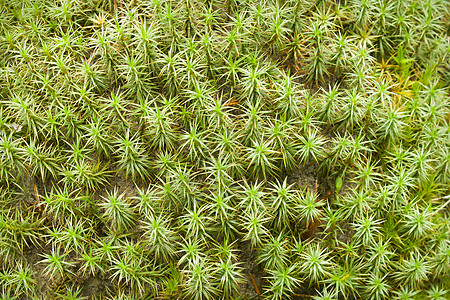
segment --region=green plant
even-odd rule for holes
[[[17,259],[19,254],[21,255],[26,248],[38,244],[38,236],[42,234],[44,230],[43,219],[38,217],[30,211],[28,214],[21,214],[17,208],[9,208],[4,210],[0,216],[0,237],[5,244],[5,248],[3,254],[4,258],[13,257],[11,258]],[[5,261],[7,265],[9,261]]]
[[[375,273],[376,274],[371,273],[365,281],[365,292],[367,295],[368,299],[384,299],[389,296],[390,287],[386,280],[387,274],[386,274],[382,277],[381,274]]]
[[[363,189],[358,190],[360,191],[352,190],[349,194],[344,197],[339,199],[339,204],[340,208],[338,211],[343,219],[349,219],[353,220],[357,218],[363,218],[365,214],[365,211],[370,211],[374,200],[373,199],[369,192]]]
[[[20,139],[14,139],[13,135],[9,134],[8,136],[4,135],[0,137],[0,150],[2,165],[3,168],[6,168],[5,172],[12,175],[12,178],[23,175],[24,171],[24,167],[21,158],[20,151],[21,153],[21,148],[19,145]],[[5,175],[4,179],[9,182],[11,178],[6,177]]]
[[[196,203],[196,198],[195,198],[198,188],[198,184],[194,180],[194,176],[197,174],[193,172],[193,168],[188,168],[185,164],[184,167],[180,163],[175,169],[170,176],[173,181],[173,185],[174,189],[179,196],[178,200],[179,204],[184,205],[188,208],[192,208]]]
[[[367,99],[362,96],[363,95],[355,88],[350,91],[347,91],[345,96],[342,98],[341,107],[342,112],[341,116],[337,121],[341,122],[338,128],[343,128],[352,132],[355,128],[359,128],[362,124],[362,122],[365,110],[364,109],[367,104]]]
[[[135,221],[135,215],[131,205],[123,192],[120,196],[117,189],[115,189],[110,193],[108,193],[106,197],[103,197],[103,202],[99,204],[99,208],[103,210],[102,218],[108,223],[113,233],[120,233],[132,227]]]
[[[162,213],[158,215],[151,214],[146,216],[147,220],[143,223],[142,227],[144,230],[144,236],[146,245],[148,245],[150,253],[154,254],[156,259],[161,259],[167,261],[171,257],[175,255],[176,250],[174,242],[177,240],[177,236],[174,233],[169,226],[167,217]]]
[[[269,189],[270,195],[268,198],[268,208],[272,215],[273,213],[273,223],[277,229],[281,230],[286,229],[290,227],[290,219],[295,218],[295,192],[293,184],[287,185],[287,178],[285,178],[282,183],[278,181],[274,183],[271,183],[271,187]]]
[[[328,126],[334,125],[337,117],[337,113],[339,109],[339,104],[338,99],[340,98],[341,92],[338,85],[328,86],[328,90],[323,89],[321,95],[320,100],[322,105],[319,109],[318,117],[324,122],[326,122]]]
[[[288,241],[282,233],[276,237],[270,237],[268,242],[262,248],[258,256],[258,261],[264,264],[265,269],[270,270],[275,270],[282,267],[286,266],[288,259],[288,252],[287,245]]]
[[[78,188],[82,188],[88,191],[93,191],[97,190],[105,185],[107,181],[109,171],[107,170],[107,166],[101,166],[100,161],[95,164],[87,161],[76,161],[68,165],[62,165],[62,171],[58,174],[62,177],[60,182],[64,184],[65,189],[74,190]]]
[[[396,299],[441,299],[447,297],[450,265],[448,196],[450,179],[449,99],[449,9],[442,0],[377,0],[173,1],[0,0],[0,262],[0,299],[57,299],[231,298]],[[35,258],[41,256],[42,263],[35,265]]]
[[[294,121],[286,121],[283,117],[282,121],[277,119],[273,122],[268,123],[267,132],[269,142],[275,152],[279,154],[283,162],[281,170],[285,170],[289,172],[295,167],[296,160],[295,157],[295,144],[289,142],[293,135],[295,125]]]
[[[222,155],[217,158],[211,157],[210,161],[205,162],[207,164],[204,168],[208,175],[208,179],[213,177],[211,181],[219,187],[221,188],[225,188],[231,183],[233,179],[231,175],[232,173],[233,163],[230,162],[230,158],[227,156],[223,157]]]
[[[150,161],[148,156],[143,148],[143,143],[138,137],[136,132],[132,137],[130,131],[127,130],[124,136],[119,138],[117,142],[117,153],[119,158],[118,162],[119,166],[119,170],[125,170],[126,174],[130,176],[133,179],[139,178],[144,179],[149,176],[148,164],[149,166]]]
[[[42,255],[44,259],[39,262],[42,263],[47,264],[43,271],[44,275],[49,277],[53,283],[57,284],[67,276],[75,274],[70,270],[74,267],[74,263],[67,261],[67,257],[68,253],[60,253],[61,249],[59,247],[53,248],[49,254]]]
[[[396,269],[397,269],[394,275],[397,281],[409,288],[415,289],[421,282],[427,279],[431,269],[429,264],[421,254],[417,252],[410,253],[409,259],[404,259],[397,264]]]
[[[3,100],[0,102],[8,108],[8,113],[14,116],[15,121],[25,127],[26,131],[34,136],[34,138],[38,138],[38,133],[41,129],[43,127],[42,120],[38,114],[39,108],[38,104],[36,100],[32,95],[28,94],[23,95],[19,94],[12,94],[10,101]]]
[[[391,104],[386,111],[382,115],[378,115],[380,119],[378,122],[377,130],[378,130],[377,134],[377,138],[386,140],[386,144],[389,146],[392,143],[403,138],[403,127],[407,125],[402,120],[405,116],[401,109],[392,107]],[[381,102],[388,101],[381,97]]]
[[[224,297],[232,297],[238,294],[239,284],[243,282],[243,273],[242,275],[243,270],[239,263],[233,263],[230,258],[223,260],[220,258],[215,267],[216,269],[215,274],[215,278],[216,276],[218,282],[217,286],[218,290],[220,290]]]
[[[299,135],[299,142],[297,148],[298,149],[296,154],[300,159],[303,164],[307,163],[313,160],[313,161],[317,162],[323,158],[324,154],[323,146],[325,143],[325,139],[318,134],[316,130],[309,130],[303,135]]]
[[[61,219],[64,217],[68,217],[69,219],[73,219],[83,214],[83,210],[87,201],[86,197],[82,196],[79,191],[75,190],[71,192],[65,189],[60,189],[55,187],[55,189],[47,195],[43,195],[41,204],[45,213],[50,217],[53,221],[62,225]]]
[[[223,60],[223,64],[224,64],[220,69],[220,70],[224,70],[222,75],[220,76],[230,82],[232,88],[235,88],[234,87],[238,81],[239,77],[239,66],[241,62],[241,61],[237,59],[233,56],[229,55],[222,58]]]
[[[267,77],[269,69],[267,66],[260,66],[259,63],[255,65],[249,65],[248,68],[241,69],[242,77],[241,81],[242,91],[242,97],[248,98],[250,102],[255,103],[260,98],[265,96],[267,89],[266,77]],[[252,57],[249,58],[252,59]]]
[[[321,209],[319,208],[325,204],[319,199],[318,200],[318,196],[315,192],[308,190],[301,192],[297,197],[295,208],[296,208],[297,216],[299,216],[301,220],[306,220],[307,227],[316,220],[318,220],[322,213]]]
[[[9,282],[7,283],[10,287],[14,287],[14,294],[19,295],[32,296],[35,292],[35,288],[36,280],[33,275],[33,273],[30,267],[19,263],[16,267],[10,274],[9,278]]]
[[[274,270],[268,270],[269,275],[268,279],[270,283],[269,289],[267,290],[270,294],[269,297],[273,299],[281,299],[285,297],[288,297],[301,282],[298,278],[295,277],[294,272],[296,266],[294,265],[288,268],[283,266],[281,268]]]
[[[396,296],[395,299],[402,300],[407,300],[414,299],[415,297],[419,292],[420,291],[408,289],[410,288],[403,286],[402,286],[399,291],[397,291],[395,292]]]
[[[119,63],[117,67],[119,71],[119,77],[122,77],[126,83],[124,87],[128,89],[131,94],[136,96],[138,99],[142,99],[145,95],[151,91],[151,84],[149,76],[143,71],[149,67],[145,61],[144,57],[138,53],[130,53],[122,56]]]
[[[4,287],[0,292],[0,296],[2,300],[16,300],[19,296],[20,295],[11,296],[11,292]]]
[[[306,275],[305,279],[309,280],[310,285],[314,283],[318,283],[322,280],[331,276],[331,271],[333,266],[333,262],[328,258],[327,249],[322,249],[320,245],[316,243],[316,248],[312,245],[307,246],[304,252],[300,254],[300,265],[299,267],[302,273]]]
[[[30,171],[30,175],[35,176],[39,174],[43,183],[47,179],[50,174],[54,179],[59,172],[60,168],[57,157],[54,157],[49,153],[54,152],[54,149],[47,149],[42,145],[36,145],[34,141],[32,141],[24,147],[23,155],[24,163]]]
[[[197,207],[195,204],[192,210],[187,209],[185,214],[180,217],[181,227],[186,231],[186,235],[193,238],[194,240],[203,239],[207,238],[209,236],[207,232],[211,220],[205,214],[205,206],[201,207]]]
[[[148,136],[151,138],[150,143],[153,146],[157,146],[158,149],[162,150],[166,149],[171,151],[173,149],[175,140],[177,139],[177,135],[175,129],[175,123],[173,119],[174,111],[171,110],[172,106],[165,106],[161,108],[155,105],[155,108],[151,110],[151,115],[145,118],[149,127],[148,130]]]
[[[358,185],[360,187],[365,189],[369,189],[372,187],[377,185],[382,179],[382,175],[377,171],[377,167],[380,162],[373,162],[369,159],[364,163],[359,161],[355,163],[357,169],[355,172],[355,176],[354,180]]]
[[[271,149],[269,143],[265,143],[261,140],[257,141],[252,141],[252,146],[246,149],[248,155],[247,159],[249,162],[248,169],[250,169],[251,174],[257,178],[261,176],[261,174],[265,181],[269,175],[275,175],[277,170],[276,163],[277,157],[277,152]]]
[[[83,300],[87,298],[80,295],[81,291],[81,289],[79,288],[74,288],[73,286],[71,287],[66,287],[67,293],[63,294],[58,293],[59,299],[70,300]]]
[[[443,275],[445,278],[449,272],[448,266],[450,265],[450,247],[447,242],[444,242],[444,243],[440,245],[438,249],[436,250],[436,254],[433,258],[432,262],[432,266],[436,275],[435,276]]]
[[[152,290],[155,285],[153,277],[158,275],[156,271],[151,270],[147,270],[147,267],[142,266],[141,261],[136,259],[132,259],[128,256],[124,256],[117,258],[113,258],[112,264],[110,268],[111,276],[111,280],[117,280],[118,283],[121,284],[129,285],[131,289],[136,290],[138,294],[143,295],[148,289],[148,285]]]
[[[222,187],[219,187],[219,189],[210,193],[212,194],[205,195],[209,203],[205,205],[205,210],[208,214],[210,216],[211,220],[215,226],[213,226],[214,230],[219,234],[223,234],[226,239],[234,237],[237,231],[237,223],[235,219],[236,215],[236,210],[233,206],[232,196],[227,193],[223,192]]]
[[[418,207],[414,206],[415,207],[410,209],[410,213],[405,215],[405,218],[403,226],[404,230],[406,234],[411,236],[415,239],[417,239],[424,235],[433,229],[433,223],[430,219],[433,213],[427,211],[430,209],[425,209],[421,212]]]
[[[335,293],[333,292],[328,291],[328,289],[324,289],[323,292],[319,292],[318,291],[319,295],[313,297],[314,300],[333,300],[337,299]]]
[[[251,101],[246,101],[244,110],[244,114],[245,122],[241,130],[241,134],[243,139],[243,144],[246,146],[250,146],[254,141],[258,141],[258,137],[261,135],[262,129],[261,123],[263,118],[268,112],[262,109],[262,103],[257,99],[254,103]]]
[[[243,208],[244,212],[256,213],[266,210],[264,198],[268,195],[264,190],[263,186],[263,182],[259,182],[249,183],[246,181],[244,181],[244,185],[239,188],[242,189],[241,200],[239,206]]]
[[[231,126],[231,115],[227,106],[219,99],[214,99],[214,101],[210,102],[208,106],[208,103],[206,109],[207,122],[209,126],[218,131],[222,130],[226,130],[227,127]]]
[[[392,247],[390,240],[384,241],[380,239],[380,240],[376,242],[369,246],[368,251],[370,254],[370,259],[367,261],[372,264],[372,268],[375,270],[386,271],[391,266],[392,260],[395,256],[395,253],[391,251]]]
[[[89,238],[91,233],[90,230],[92,229],[81,219],[74,221],[70,221],[62,226],[50,231],[50,235],[58,245],[64,246],[64,252],[68,253],[69,249],[73,249],[77,253],[84,249],[84,245]]]
[[[185,295],[192,299],[212,299],[217,296],[218,292],[214,278],[213,273],[213,265],[202,259],[195,261],[185,271],[186,277],[186,281],[184,285],[185,289]]]
[[[355,233],[354,237],[362,242],[362,245],[366,246],[375,243],[375,237],[381,235],[380,227],[381,221],[379,220],[375,220],[374,216],[364,216],[361,218],[357,218],[355,223],[352,223]]]
[[[181,147],[179,151],[188,151],[187,157],[191,159],[192,162],[199,161],[201,160],[199,159],[205,157],[205,153],[209,150],[206,143],[206,138],[203,133],[201,129],[197,123],[193,123],[189,126],[191,126],[190,131],[180,137],[184,142]]]
[[[263,244],[263,240],[268,236],[268,230],[265,226],[270,219],[263,213],[254,212],[250,212],[245,214],[242,221],[242,226],[245,233],[243,237],[244,240],[249,240],[253,247],[257,246],[261,246]]]
[[[85,251],[85,252],[81,254],[80,262],[81,260],[82,264],[79,270],[83,276],[87,276],[91,275],[94,276],[98,273],[100,272],[104,272],[104,270],[101,264],[101,257],[98,255],[96,255],[92,248],[89,248],[89,251]]]
[[[205,250],[205,246],[204,241],[200,240],[194,240],[188,239],[183,241],[179,243],[179,248],[178,253],[180,254],[180,258],[178,261],[178,265],[191,265],[198,261],[206,259]]]
[[[217,133],[212,137],[212,141],[215,145],[214,152],[218,152],[218,159],[215,161],[219,160],[219,157],[222,157],[225,162],[226,158],[230,163],[230,176],[233,177],[240,176],[244,172],[240,161],[240,157],[242,146],[239,140],[239,136],[237,132],[233,130],[234,128],[230,129],[225,129],[220,132],[221,133]]]
[[[160,200],[158,197],[156,189],[152,186],[150,186],[146,189],[145,189],[137,187],[136,188],[138,195],[132,198],[137,202],[135,206],[137,209],[138,213],[140,213],[144,215],[147,215],[154,214],[158,207],[157,205]]]
[[[448,290],[438,287],[440,286],[434,285],[429,291],[428,289],[427,296],[430,298],[428,299],[439,300],[444,300],[446,295],[448,292]]]
[[[327,283],[334,295],[341,295],[347,297],[351,294],[358,294],[358,290],[356,289],[359,285],[358,281],[360,280],[359,271],[361,267],[354,259],[347,259],[343,264],[332,270],[331,275],[329,278],[324,279],[324,283]]]
[[[104,126],[104,118],[100,117],[94,117],[88,124],[85,129],[86,133],[84,137],[86,140],[86,144],[91,146],[95,148],[98,152],[104,154],[108,159],[113,151],[113,147],[111,141],[108,137],[108,133],[111,129]]]

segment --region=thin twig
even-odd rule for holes
[[[331,189],[325,196],[321,197],[318,201],[319,202],[328,198],[329,198],[332,193]]]
[[[312,239],[314,232],[322,223],[320,219],[315,219],[310,225],[309,223],[308,230],[306,238],[308,239]]]
[[[313,296],[305,294],[293,294],[294,296],[299,297],[313,298]]]
[[[252,283],[257,294],[259,296],[261,295],[257,285],[254,278],[250,272],[249,274],[251,278]]]
[[[32,178],[33,185],[34,187],[36,202],[40,203],[39,202],[39,195],[38,190],[36,184],[34,180],[34,178]]]
[[[28,171],[27,169],[26,171],[28,175],[31,179],[33,186],[35,194],[34,193],[35,199],[35,203],[39,203],[39,195],[37,187],[33,176],[32,177]]]

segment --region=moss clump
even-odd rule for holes
[[[219,299],[290,299],[444,299],[449,296],[450,244],[449,234],[450,134],[448,2],[438,0],[366,1],[362,0],[278,1],[229,1],[17,0],[0,1],[0,290],[1,299]]]

